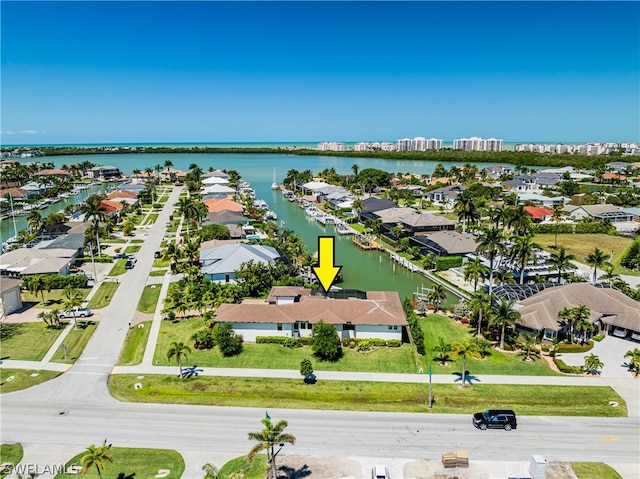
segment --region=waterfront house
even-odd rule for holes
[[[414,211],[407,214],[401,214],[398,218],[399,225],[407,236],[414,236],[430,234],[436,231],[449,230],[454,230],[457,222],[440,215],[436,215],[428,212],[420,213]]]
[[[334,325],[341,340],[346,340],[350,338],[396,340],[402,341],[407,322],[398,293],[394,291],[371,291],[344,299],[327,298],[323,295],[312,295],[309,289],[285,287],[273,289],[264,303],[221,304],[216,313],[216,321],[230,323],[236,333],[241,334],[245,341],[255,341],[258,336],[311,337],[313,325],[320,321]]]
[[[475,236],[454,231],[440,231],[427,235],[414,236],[409,238],[409,244],[411,247],[416,246],[420,248],[421,254],[425,255],[430,254],[436,257],[447,256],[463,256],[470,253],[475,253],[478,245]]]
[[[217,198],[225,198],[233,195],[237,192],[235,189],[223,184],[210,184],[201,189],[201,193],[206,199]]]
[[[513,169],[511,167],[503,165],[491,165],[484,168],[486,172],[487,177],[493,179],[497,179],[504,175],[510,175],[513,173]]]
[[[562,196],[550,197],[535,193],[517,193],[518,200],[518,204],[532,203],[539,204],[546,207],[550,207],[558,205],[562,205],[568,202],[569,198]]]
[[[228,185],[229,181],[227,177],[218,176],[216,175],[212,175],[214,176],[210,176],[203,178],[202,182],[205,186],[222,185]]]
[[[175,183],[175,182],[184,180],[187,174],[183,171],[173,168],[167,167],[160,172],[160,177],[162,181],[169,181]]]
[[[226,210],[238,213],[242,213],[244,209],[243,205],[234,201],[230,200],[226,198],[213,198],[202,201],[207,207],[209,213],[214,213]]]
[[[632,299],[616,289],[596,287],[588,283],[574,283],[546,289],[518,302],[517,309],[521,315],[518,325],[523,329],[536,332],[544,339],[551,340],[555,338],[562,339],[569,333],[569,326],[558,318],[558,313],[566,307],[570,309],[584,304],[590,311],[589,321],[600,331],[622,337],[630,337],[634,335],[640,341],[640,302]]]
[[[94,179],[100,179],[107,180],[116,178],[120,178],[122,175],[120,171],[117,167],[113,166],[97,166],[92,168],[87,171],[87,177]]]
[[[200,266],[205,278],[215,282],[226,283],[234,282],[235,272],[242,264],[251,261],[264,264],[287,259],[276,248],[260,245],[251,245],[243,243],[236,243],[234,244],[227,244],[211,248],[203,247],[200,250]]]
[[[33,176],[42,177],[49,176],[53,176],[63,178],[67,178],[71,176],[71,175],[72,174],[67,171],[59,169],[43,169],[33,174]]]

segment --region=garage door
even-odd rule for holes
[[[3,297],[3,305],[5,309],[5,314],[9,314],[19,309],[20,309],[19,291],[13,290],[5,293]]]

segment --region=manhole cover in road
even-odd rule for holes
[[[62,410],[58,412],[58,415],[61,416],[66,416],[68,413],[68,411],[64,410]]]

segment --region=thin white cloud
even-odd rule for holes
[[[28,130],[23,130],[18,133],[22,134],[38,134],[40,133],[36,130],[26,129]]]
[[[0,134],[5,135],[15,135],[15,132],[10,130],[6,130],[8,131],[0,131]]]

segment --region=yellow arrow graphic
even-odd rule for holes
[[[335,248],[335,237],[331,236],[318,236],[318,252],[319,266],[312,268],[314,272],[325,292],[328,292],[334,281],[342,266],[335,266],[334,262]]]

